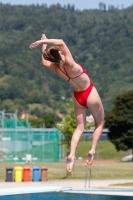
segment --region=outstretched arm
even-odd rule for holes
[[[63,40],[61,39],[50,39],[44,38],[46,39],[42,39],[37,41],[33,43],[29,46],[31,49],[36,48],[39,46],[44,45],[42,44],[47,44],[45,45],[50,44],[57,46],[62,46],[63,44]]]
[[[66,58],[66,61],[71,63],[72,65],[72,61],[74,61],[70,51],[69,50],[67,46],[63,40],[61,39],[50,39],[44,38],[46,39],[39,40],[33,43],[28,47],[32,49],[35,48],[36,48],[42,45],[46,45],[50,44],[55,46],[59,46],[60,49]]]

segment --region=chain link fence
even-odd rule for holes
[[[16,111],[15,113],[5,113],[4,111],[0,111],[0,161],[7,162],[34,162],[32,161],[39,162],[59,162],[61,159],[61,152],[60,139],[61,135],[59,131],[55,128],[33,128],[29,125],[28,120],[27,118],[24,124],[18,119]]]

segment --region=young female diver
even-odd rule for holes
[[[87,109],[89,109],[94,119],[95,123],[95,127],[92,140],[92,146],[89,152],[88,153],[88,157],[86,163],[87,166],[92,164],[93,162],[94,156],[102,131],[104,123],[104,111],[102,103],[98,93],[91,80],[84,68],[80,65],[75,62],[70,51],[65,43],[62,39],[47,39],[47,37],[43,33],[41,39],[31,44],[30,47],[32,49],[42,45],[42,64],[46,67],[55,72],[63,79],[68,82],[73,87],[74,91],[73,99],[74,101],[74,109],[76,120],[77,125],[76,129],[73,134],[71,141],[70,152],[69,156],[67,158],[67,163],[66,167],[68,172],[71,172],[74,163],[76,147],[77,147],[79,141],[82,134],[83,133],[86,121],[86,113]],[[48,44],[53,45],[53,46],[47,49],[46,48]]]

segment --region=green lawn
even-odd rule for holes
[[[73,171],[71,175],[67,176],[66,175],[65,162],[53,163],[35,163],[34,165],[28,164],[24,164],[6,163],[0,163],[0,180],[3,181],[5,180],[6,172],[6,167],[11,167],[20,166],[24,167],[25,166],[30,166],[32,169],[32,166],[40,166],[38,167],[46,166],[48,169],[48,178],[49,180],[53,180],[58,179],[56,180],[63,179],[85,179],[87,166],[86,168],[85,163],[85,161],[79,162],[81,161],[76,160],[75,162]],[[124,163],[120,162],[94,162],[92,166],[90,166],[91,173],[92,175],[92,179],[129,179],[133,178],[133,163],[128,162]]]
[[[128,152],[122,152],[124,151],[117,152],[113,144],[107,141],[101,141],[99,144],[93,165],[91,166],[90,166],[92,177],[92,179],[129,179],[133,178],[133,162],[121,162],[121,157],[128,154]],[[24,167],[25,166],[31,166],[29,167],[36,166],[40,166],[38,167],[46,166],[48,169],[48,178],[49,180],[60,179],[85,179],[86,171],[85,160],[87,157],[87,153],[91,146],[91,142],[84,141],[79,143],[76,153],[76,158],[81,157],[84,159],[80,162],[77,158],[74,165],[74,168],[72,174],[66,177],[65,161],[63,158],[61,162],[51,163],[45,163],[25,164],[5,163],[1,162],[0,165],[0,180],[5,180],[6,172],[6,167],[11,167],[20,166]],[[115,160],[115,162],[113,161],[111,160]]]
[[[103,160],[104,159],[117,160],[121,160],[122,157],[129,154],[129,151],[126,152],[122,151],[118,152],[115,148],[115,147],[111,142],[107,141],[100,141],[99,143],[95,157],[95,159],[99,159]],[[85,160],[87,156],[87,152],[90,150],[91,146],[91,142],[89,141],[82,141],[84,142],[80,142],[77,148],[76,155],[76,157],[83,157]]]
[[[110,184],[110,186],[122,186],[133,187],[133,182],[128,182],[130,183],[117,184]]]

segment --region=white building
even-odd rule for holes
[[[88,124],[94,123],[94,119],[92,115],[88,116],[86,116],[86,122],[90,123]]]

